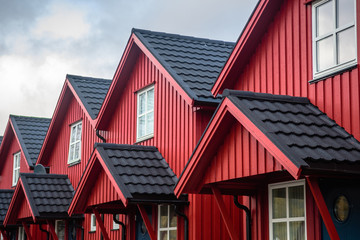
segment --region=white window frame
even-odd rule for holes
[[[118,223],[116,223],[113,219],[113,225],[112,230],[119,230],[120,228]],[[119,214],[116,214],[117,220],[119,220],[119,216],[120,218]]]
[[[154,85],[151,85],[137,92],[137,114],[136,137],[137,135],[136,140],[137,142],[145,140],[153,137],[154,135],[155,115],[154,116],[155,95],[155,91]],[[139,135],[139,119],[140,117],[148,115],[149,114],[153,114],[153,132],[149,134],[146,134],[142,136]],[[147,94],[150,90],[154,90],[153,92],[154,96],[153,95],[154,104],[151,110],[147,111],[140,115],[139,113],[140,107],[140,101],[139,99],[142,94]],[[145,99],[145,106],[147,106],[147,96]],[[148,127],[147,123],[145,120],[145,125],[146,125],[145,129],[149,128]]]
[[[356,13],[356,0],[354,0],[354,23],[353,23],[337,28],[336,27],[337,18],[336,11],[337,0],[321,0],[315,1],[312,5],[312,52],[313,58],[312,56],[313,64],[313,81],[336,73],[344,69],[346,69],[357,65],[357,29],[356,18],[357,20]],[[356,52],[355,59],[342,63],[337,64],[337,33],[352,27],[354,27],[354,32],[355,32],[354,36],[355,46],[356,47],[355,52]],[[334,26],[334,30],[330,33],[328,33],[318,37],[316,35],[317,30],[316,27],[316,7],[324,4],[329,1],[333,1]],[[317,72],[317,42],[331,36],[333,37],[334,50],[334,65],[326,69]]]
[[[16,186],[17,183],[20,175],[20,165],[21,153],[20,151],[16,153],[13,156],[13,173],[12,182],[12,186]]]
[[[59,239],[60,240],[61,240],[59,237],[59,233],[58,229],[60,221],[61,222],[63,222],[66,229],[66,225],[64,220],[55,220],[55,232]],[[64,230],[65,235],[66,233],[65,228]]]
[[[18,235],[17,239],[20,240],[25,240],[25,231],[23,227],[22,226],[18,228]]]
[[[303,179],[301,180],[291,181],[272,184],[268,184],[268,189],[269,211],[269,239],[271,240],[273,235],[273,223],[280,222],[286,222],[287,224],[287,239],[291,239],[289,238],[290,230],[289,223],[295,221],[304,221],[305,231],[305,240],[307,239],[307,232],[306,211],[306,187],[305,180]],[[289,212],[288,191],[289,187],[293,187],[296,186],[303,186],[304,192],[304,217],[289,217]],[[275,189],[279,189],[282,188],[286,188],[286,212],[287,216],[286,218],[272,219],[272,190]]]
[[[96,230],[96,218],[95,214],[91,214],[90,217],[90,230],[91,232],[95,232]]]
[[[163,204],[158,206],[158,231],[157,238],[160,239],[160,232],[162,232],[166,231],[167,233],[167,240],[171,239],[170,238],[170,231],[176,230],[177,232],[177,226],[175,227],[170,227],[170,206],[172,206],[167,204]],[[161,228],[160,226],[161,216],[161,211],[160,213],[161,208],[159,207],[167,206],[167,213],[168,221],[167,226],[169,226],[165,228]]]
[[[83,126],[82,125],[82,121],[79,121],[72,124],[71,123],[70,129],[69,148],[68,159],[68,163],[69,165],[73,165],[81,161],[81,153],[82,135],[82,130]],[[79,149],[78,158],[73,158],[75,155],[75,147],[78,142],[79,144]],[[78,128],[77,128],[80,124],[81,126],[81,128],[80,139],[76,139]],[[75,129],[75,141],[73,142],[71,142],[71,137],[73,133],[73,129]],[[73,156],[71,156],[71,147],[74,146]]]

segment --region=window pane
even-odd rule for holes
[[[141,137],[145,135],[145,116],[143,116],[139,118],[139,124],[138,129],[139,127],[138,131],[139,137]]]
[[[146,115],[147,126],[146,131],[146,135],[151,134],[153,133],[154,125],[154,121],[153,112],[151,112]]]
[[[56,221],[56,233],[58,237],[59,240],[64,240],[65,234],[65,222],[63,221]]]
[[[147,94],[147,111],[149,111],[153,110],[154,106],[154,89],[152,89],[148,91]]]
[[[75,155],[74,159],[79,159],[80,158],[79,154],[80,156],[80,142],[77,142],[75,145]]]
[[[144,94],[140,94],[139,97],[139,114],[143,114],[145,111],[145,99],[146,93],[142,93]]]
[[[76,132],[76,126],[73,126],[71,129],[71,136],[70,143],[71,143],[75,142]]]
[[[72,161],[74,159],[74,155],[73,157],[74,153],[74,149],[75,147],[76,146],[72,145],[70,147],[69,157],[69,161]]]
[[[354,21],[354,0],[341,0],[337,1],[338,4],[337,9],[338,21],[337,26],[340,27],[346,24],[353,23]]]
[[[316,8],[316,18],[317,28],[316,35],[319,36],[326,34],[330,32],[334,29],[333,25],[334,21],[333,10],[333,2],[331,1],[329,1],[324,4],[321,5]]]
[[[321,71],[330,67],[334,65],[334,54],[333,41],[333,37],[328,37],[317,42],[317,70],[320,71]]]
[[[175,213],[175,206],[171,205],[170,206],[170,227],[177,227],[177,217]]]
[[[348,61],[353,60],[356,58],[356,53],[355,32],[355,26],[351,28],[347,29],[337,34],[338,54],[338,63],[343,63]]]
[[[304,221],[298,221],[294,222],[290,222],[290,240],[305,240],[305,225]]]
[[[167,228],[168,226],[168,206],[166,205],[162,206],[160,206],[160,227],[163,228]]]
[[[82,124],[78,124],[77,127],[77,129],[76,140],[79,141],[81,140],[81,134]]]
[[[287,223],[285,222],[282,222],[278,223],[273,223],[273,240],[287,240]]]
[[[303,217],[304,215],[304,187],[302,186],[297,186],[295,187],[289,187],[288,192],[289,190],[289,217]]]
[[[177,231],[175,230],[171,230],[170,233],[170,240],[176,240],[177,238]]]
[[[160,234],[160,240],[168,240],[167,235],[167,231],[161,231]]]
[[[286,190],[285,188],[281,188],[279,189],[273,189],[272,192],[272,214],[273,219],[280,218],[286,218]]]

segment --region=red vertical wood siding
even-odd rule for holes
[[[6,151],[3,151],[0,157],[0,161],[2,162],[2,166],[0,170],[0,189],[10,189],[15,187],[12,187],[13,164],[13,158],[14,154],[19,152],[21,149],[19,144],[11,130],[11,134],[10,134],[5,137],[10,137],[11,139],[8,147],[6,148],[2,148]],[[20,172],[25,173],[31,172],[30,171],[26,161],[25,156],[21,150],[20,162]]]
[[[205,184],[217,182],[262,174],[283,170],[283,168],[265,148],[239,123],[235,123],[228,134],[224,139],[223,144],[218,148],[217,153],[210,162],[209,168],[204,177],[204,182]]]
[[[78,183],[92,152],[94,144],[97,139],[94,128],[91,125],[89,120],[77,101],[73,97],[68,104],[67,111],[64,115],[63,119],[56,119],[62,122],[60,126],[57,134],[57,138],[49,154],[49,160],[47,165],[50,167],[50,173],[55,174],[67,174],[75,190],[78,184]],[[82,131],[81,154],[81,163],[71,166],[67,165],[68,157],[69,145],[71,128],[71,124],[82,120]]]
[[[259,45],[238,79],[234,89],[258,92],[306,97],[309,98],[312,103],[317,106],[346,130],[360,140],[360,113],[359,72],[357,68],[315,83],[309,85],[308,81],[312,80],[312,42],[311,35],[312,23],[311,5],[306,5],[301,1],[293,0],[291,1],[285,1],[281,8],[273,20],[263,38],[259,40]]]

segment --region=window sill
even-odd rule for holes
[[[96,233],[96,230],[93,230],[88,232],[91,234],[92,233]]]
[[[79,158],[79,160],[69,163],[68,162],[68,167],[71,167],[79,164],[80,162],[81,164],[81,160]]]
[[[347,65],[340,69],[326,73],[319,76],[313,77],[315,78],[307,82],[311,83],[310,84],[318,82],[335,76],[343,73],[354,69],[357,68],[358,65],[356,61],[355,63],[350,63],[352,64]]]
[[[119,229],[111,229],[111,231],[119,231]]]
[[[154,134],[149,134],[151,135],[147,135],[137,139],[135,143],[133,144],[137,144],[145,141],[150,139],[154,137]]]

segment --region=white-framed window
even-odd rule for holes
[[[17,183],[19,178],[20,170],[20,160],[21,152],[18,152],[13,155],[13,173],[12,182],[12,186],[16,186]]]
[[[113,225],[112,229],[115,230],[119,230],[119,224],[114,221],[113,220]],[[116,219],[119,220],[119,214],[116,214]]]
[[[176,240],[177,238],[177,217],[175,213],[175,209],[174,205],[159,205],[158,210],[158,239],[165,240]]]
[[[146,88],[142,90],[137,93],[137,141],[140,141],[152,137],[154,133],[154,85],[151,86]]]
[[[96,218],[95,214],[91,214],[90,221],[90,230],[91,232],[95,232],[96,230]]]
[[[68,164],[73,164],[79,162],[81,158],[81,144],[82,126],[82,122],[80,121],[71,125],[70,142],[69,147]]]
[[[18,230],[18,238],[16,239],[21,240],[25,240],[25,232],[23,227],[19,227]]]
[[[305,180],[294,181],[274,184],[269,185],[269,225],[270,240],[285,240],[290,239],[305,240],[307,239],[306,232],[306,205],[305,184]]]
[[[0,235],[0,240],[3,240],[3,236],[1,232]]]
[[[356,21],[356,0],[323,0],[317,1],[312,5],[312,12],[313,62],[313,75],[314,79],[324,77],[331,74],[351,66],[356,65],[357,61]]]
[[[57,236],[59,240],[64,240],[65,238],[65,221],[63,220],[56,220],[55,223],[55,231]]]

